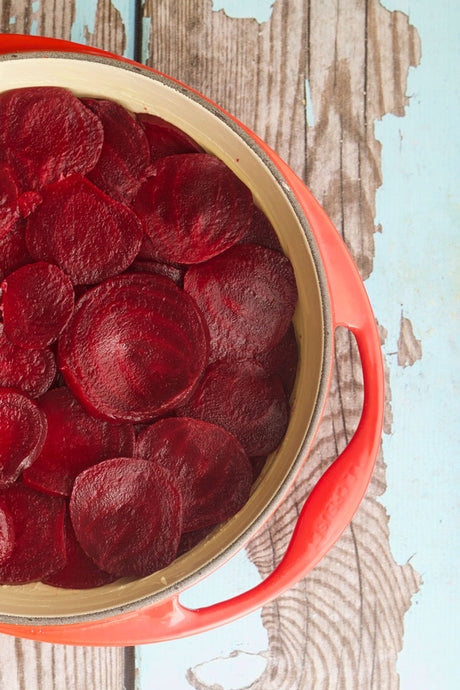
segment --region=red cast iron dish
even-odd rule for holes
[[[293,263],[299,290],[299,305],[295,320],[300,354],[299,372],[293,395],[291,420],[286,437],[279,450],[269,459],[248,503],[240,513],[165,570],[133,583],[125,581],[86,591],[66,591],[40,584],[0,587],[0,632],[46,642],[99,646],[134,645],[184,637],[222,625],[262,607],[299,581],[321,560],[350,522],[366,491],[379,449],[384,407],[384,381],[380,342],[374,318],[360,275],[334,225],[303,183],[269,147],[241,123],[197,92],[162,74],[124,58],[86,46],[53,39],[4,34],[0,38],[0,91],[22,86],[46,84],[70,87],[78,94],[117,98],[128,107],[148,110],[149,89],[158,90],[158,115],[172,119],[206,148],[223,159],[251,188],[255,198],[273,223],[285,251]],[[208,575],[241,549],[269,518],[289,490],[310,450],[324,409],[332,370],[334,330],[343,325],[355,335],[361,359],[364,385],[364,403],[359,425],[350,443],[315,485],[301,512],[286,553],[273,573],[252,589],[230,599],[192,611],[179,602],[179,593]],[[144,106],[139,87],[146,97]]]

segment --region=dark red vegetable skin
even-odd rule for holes
[[[158,116],[147,113],[137,113],[136,116],[138,121],[144,129],[149,143],[150,155],[150,160],[153,161],[160,158],[172,155],[203,152],[203,149],[189,136],[179,128],[166,121]]]
[[[49,185],[42,190],[43,202],[27,219],[26,243],[31,256],[38,261],[45,261],[56,264],[68,275],[74,284],[91,284],[98,283],[125,270],[132,263],[138,252],[142,241],[143,233],[139,220],[131,209],[106,194],[83,176],[75,174]]]
[[[182,495],[184,511],[183,531],[188,532],[207,527],[226,520],[238,512],[248,500],[252,483],[252,468],[247,456],[237,439],[220,427],[199,420],[183,418],[163,418],[140,433],[136,443],[136,455],[156,463],[168,470]]]
[[[92,414],[109,420],[139,422],[152,420],[181,404],[191,393],[207,362],[208,338],[203,318],[193,300],[187,296],[168,278],[157,274],[133,273],[115,277],[85,293],[77,303],[73,317],[59,339],[58,364],[67,384],[81,402]]]
[[[24,471],[23,476],[24,482],[37,490],[53,495],[70,496],[75,477],[88,467],[111,457],[124,455],[131,456],[134,450],[135,438],[133,426],[129,424],[114,424],[92,417],[78,402],[67,387],[61,387],[49,391],[36,402],[46,416],[48,427],[46,439],[40,454],[31,467]]]
[[[177,155],[159,159],[150,166],[150,176],[140,189],[133,206],[143,224],[144,230],[151,240],[160,260],[189,264],[202,262],[224,251],[242,238],[249,228],[253,204],[251,192],[225,164],[214,156],[203,153]]]
[[[62,498],[51,497],[27,487],[19,481],[0,492],[0,501],[4,502],[12,517],[15,537],[13,549],[9,556],[0,566],[0,584],[23,584],[40,580],[63,565],[65,560],[64,526],[65,502]]]
[[[13,388],[0,388],[0,490],[16,481],[23,470],[30,466],[37,458],[43,446],[46,437],[47,427],[46,417],[34,401],[23,393]]]
[[[243,244],[257,244],[282,253],[282,248],[277,235],[273,227],[263,212],[259,207],[254,206],[251,224],[247,233],[239,242]]]
[[[217,524],[189,532],[185,532],[182,534],[178,549],[177,558],[190,550],[196,546],[207,536],[211,533],[218,523]]]
[[[84,550],[101,569],[119,577],[144,577],[169,565],[176,556],[182,530],[182,499],[168,472],[154,463],[136,458],[115,458],[107,460],[84,471],[76,478],[70,501],[70,515],[77,539]]]
[[[45,262],[37,262],[21,267],[5,278],[1,284],[3,295],[2,303],[4,327],[6,334],[10,340],[19,346],[27,348],[40,349],[47,347],[55,341],[71,316],[74,305],[74,291],[70,279],[55,265]]]
[[[150,160],[149,144],[144,130],[131,113],[119,104],[115,102],[102,99],[82,98],[82,103],[99,117],[104,130],[104,139],[101,153],[96,164],[88,174],[88,178],[105,192],[117,200],[130,202],[137,192],[143,177],[144,171]]]
[[[65,565],[42,579],[43,583],[54,586],[67,589],[87,589],[95,587],[99,587],[112,582],[116,579],[114,576],[104,572],[88,557],[79,544],[75,536],[70,517],[66,511],[64,523],[65,549]]]
[[[0,146],[3,150],[4,156],[21,181],[21,191],[37,190],[70,174],[77,173],[85,174],[95,166],[101,152],[103,141],[103,129],[99,119],[89,110],[68,90],[58,87],[45,86],[14,89],[0,94]]]
[[[244,448],[248,456],[266,455],[275,450],[281,441],[287,429],[289,411],[285,394],[280,379],[276,376],[268,374],[260,364],[253,360],[243,360],[223,359],[210,364],[201,379],[192,396],[177,412],[182,415],[204,420],[222,427],[235,436]]]
[[[210,358],[215,360],[227,357],[246,358],[271,349],[279,342],[286,332],[292,319],[297,299],[297,289],[293,270],[289,259],[283,255],[267,248],[252,244],[244,245],[240,244],[231,248],[224,253],[204,263],[189,267],[184,278],[184,290],[192,296],[204,314],[210,332]]]
[[[46,392],[52,385],[56,377],[57,370],[55,357],[52,351],[48,348],[38,350],[32,349],[26,349],[11,342],[4,333],[3,324],[0,323],[0,387],[13,387],[33,398],[37,398]]]

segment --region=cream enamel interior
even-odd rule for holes
[[[196,139],[202,146],[222,159],[251,189],[256,201],[268,216],[278,233],[284,250],[291,260],[296,274],[299,296],[295,318],[300,354],[300,364],[293,396],[291,418],[287,434],[279,450],[272,455],[254,487],[250,500],[239,514],[213,532],[206,540],[162,571],[136,581],[120,581],[97,589],[80,591],[62,590],[37,583],[21,586],[0,586],[0,618],[6,622],[66,622],[103,617],[154,601],[189,586],[226,560],[245,542],[285,495],[300,465],[313,436],[312,417],[318,421],[323,402],[318,400],[318,391],[327,387],[324,380],[327,326],[324,316],[324,296],[321,292],[314,246],[310,246],[288,195],[256,152],[224,119],[195,96],[191,97],[182,89],[164,79],[152,77],[137,69],[129,69],[107,61],[57,57],[21,57],[0,60],[0,91],[31,85],[54,85],[69,88],[77,95],[114,99],[132,111],[152,112],[174,123]]]

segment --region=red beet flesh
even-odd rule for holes
[[[62,567],[65,561],[64,526],[65,503],[63,499],[47,496],[17,482],[0,493],[0,501],[4,502],[12,517],[14,530],[14,546],[9,556],[0,566],[0,584],[22,584],[43,579],[50,573]]]
[[[37,189],[75,172],[84,174],[93,168],[99,157],[103,142],[103,129],[99,119],[78,100],[71,92],[59,87],[32,87],[7,91],[0,95],[0,143],[8,161],[22,181],[22,190]]]
[[[107,419],[137,422],[148,421],[182,403],[191,393],[207,361],[207,335],[202,317],[194,302],[169,279],[161,275],[138,273],[124,275],[113,278],[85,293],[77,304],[74,315],[59,340],[58,363],[67,383],[84,406],[92,412]]]
[[[2,280],[12,272],[24,265],[31,263],[34,260],[30,256],[27,249],[25,239],[25,221],[19,220],[8,234],[2,239],[0,239],[0,280]]]
[[[37,398],[49,389],[56,377],[57,369],[53,352],[49,348],[39,350],[23,348],[12,343],[4,333],[3,324],[0,324],[0,386],[15,388],[33,398]]]
[[[71,281],[57,266],[44,262],[37,262],[20,268],[5,278],[1,285],[3,296],[2,306],[5,333],[11,341],[20,346],[26,348],[41,349],[53,343],[57,338],[72,314],[74,303],[74,293]]]
[[[149,145],[144,130],[132,115],[120,105],[110,100],[85,99],[81,101],[100,118],[104,131],[104,139],[101,154],[95,166],[88,174],[88,178],[105,192],[116,199],[130,201],[137,192],[141,182],[141,176],[150,159]]]
[[[157,422],[143,431],[138,438],[136,446],[136,455],[161,465],[169,471],[183,497],[184,515],[183,531],[187,532],[200,529],[223,521],[234,515],[248,500],[252,483],[252,469],[249,459],[237,439],[220,427],[196,419],[182,418],[166,418]]]
[[[252,196],[250,191],[224,163],[213,156],[204,154],[186,154],[162,158],[150,167],[151,176],[141,187],[134,203],[134,208],[142,221],[146,232],[158,253],[158,258],[166,261],[190,264],[204,261],[220,253],[242,238],[249,228],[252,211]]]
[[[296,284],[292,267],[287,257],[264,247],[248,244],[233,247],[223,254],[200,265],[189,267],[184,279],[184,288],[194,299],[204,314],[210,333],[210,353],[212,359],[219,359],[226,356],[247,357],[273,348],[283,336],[287,330],[293,315],[297,298]]]
[[[0,500],[0,565],[9,558],[13,550],[15,541],[14,524],[12,515],[5,502],[1,497]]]
[[[149,144],[151,161],[164,157],[173,155],[189,153],[198,153],[202,152],[201,147],[190,137],[181,130],[163,119],[157,116],[146,113],[138,113],[136,117],[145,131]]]
[[[30,254],[37,260],[42,260],[57,264],[71,279],[74,284],[93,284],[124,271],[134,259],[139,250],[142,239],[142,229],[136,216],[129,208],[108,196],[83,176],[79,175],[72,175],[43,189],[43,203],[28,218],[26,234],[26,241]]]
[[[92,417],[79,403],[67,387],[52,389],[38,400],[38,405],[47,417],[48,431],[44,445],[38,457],[32,466],[24,472],[24,482],[36,489],[52,495],[70,496],[75,477],[83,470],[108,458],[133,454],[135,439],[132,424],[114,424]]]
[[[259,363],[249,360],[220,360],[209,365],[192,396],[181,408],[181,414],[210,422],[224,428],[237,438],[249,456],[265,455],[276,449],[285,434],[288,421],[288,407],[281,381],[277,376],[269,375]]]
[[[22,471],[33,463],[38,456],[44,444],[47,428],[46,418],[43,412],[38,408],[37,404],[25,395],[14,389],[6,388],[0,388],[0,488],[12,483],[17,479]]]
[[[116,458],[107,460],[84,471],[76,478],[70,501],[70,514],[77,539],[85,552],[103,570],[119,577],[144,577],[168,565],[176,556],[182,530],[182,499],[166,470],[152,462],[130,458]]]
[[[45,577],[42,581],[46,584],[68,589],[85,589],[102,586],[111,582],[116,578],[100,569],[86,554],[81,547],[75,535],[69,515],[66,514],[64,525],[65,547],[65,565],[60,569]]]
[[[0,240],[7,236],[10,231],[12,230],[20,216],[20,210],[18,202],[19,190],[15,175],[11,169],[7,164],[0,162]]]

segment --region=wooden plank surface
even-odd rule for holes
[[[345,240],[364,278],[371,274],[374,260],[375,196],[381,181],[381,147],[374,134],[374,122],[387,113],[404,116],[408,67],[419,63],[420,47],[417,33],[404,14],[387,10],[376,0],[275,0],[270,20],[231,18],[222,11],[213,11],[211,0],[145,0],[143,11],[146,42],[136,50],[149,58],[147,63],[203,92],[239,118],[272,146],[306,182],[330,215]],[[313,573],[261,612],[269,642],[267,669],[250,688],[267,690],[325,688],[397,688],[396,658],[402,646],[404,615],[421,580],[410,565],[398,566],[391,555],[388,538],[388,516],[378,499],[386,487],[384,458],[380,456],[368,493],[353,522],[334,549]],[[298,512],[315,481],[351,438],[362,405],[362,382],[358,353],[352,336],[340,328],[329,400],[315,447],[290,496],[264,530],[249,545],[246,552],[263,577],[268,574],[284,552]],[[109,649],[69,648],[23,641],[3,636],[0,640],[0,688],[122,688],[124,682],[133,682],[133,666],[126,667],[123,650]],[[122,54],[135,27],[128,25],[116,1],[50,0],[1,0],[1,31],[39,34],[75,40],[76,16],[83,10],[92,17],[79,40]],[[403,319],[398,349],[403,367],[420,356],[409,319]],[[392,431],[391,393],[388,385],[385,432]],[[187,682],[195,688],[210,688],[190,669]]]

